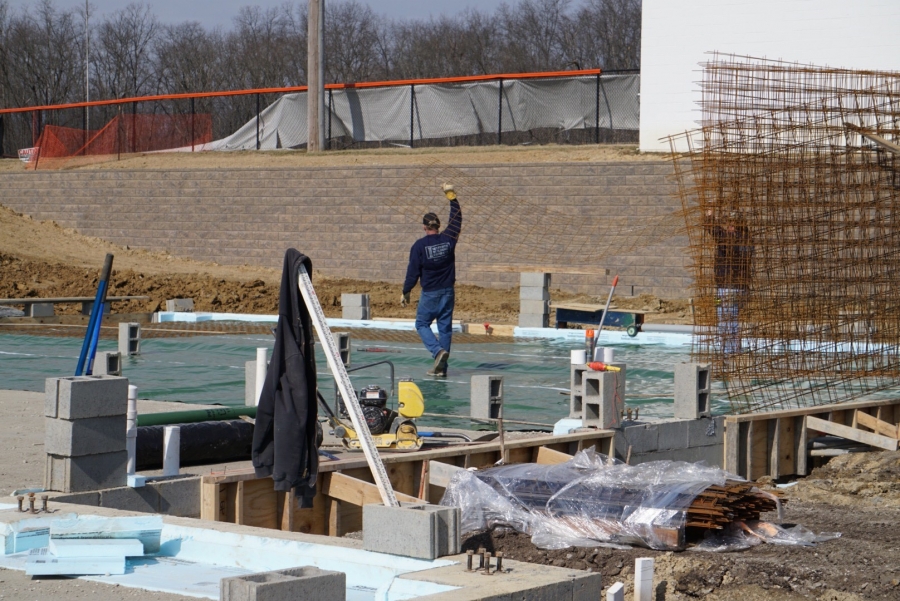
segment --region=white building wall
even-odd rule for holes
[[[701,62],[709,60],[712,51],[834,67],[900,71],[900,0],[643,0],[641,82],[640,147],[642,151],[669,151],[669,143],[661,138],[696,128],[699,117]]]

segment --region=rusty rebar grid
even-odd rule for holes
[[[856,399],[899,387],[900,374],[900,296],[895,285],[900,266],[900,157],[890,149],[900,138],[900,73],[826,68],[729,55],[714,55],[704,68],[701,90],[701,128],[669,138],[680,199],[684,210],[692,262],[696,334],[692,350],[693,360],[712,364],[714,373],[725,381],[733,411],[742,412],[813,406]]]

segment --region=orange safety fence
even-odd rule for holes
[[[58,169],[111,160],[125,154],[150,152],[197,146],[212,141],[212,120],[209,114],[177,115],[139,114],[125,114],[114,117],[109,123],[99,130],[88,131],[81,129],[48,125],[44,127],[37,143],[37,149],[26,168],[35,169]]]

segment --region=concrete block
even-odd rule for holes
[[[127,455],[125,451],[75,457],[66,457],[48,454],[46,459],[45,480],[44,489],[65,492],[84,492],[124,486],[126,482],[126,473]]]
[[[569,417],[575,419],[583,419],[583,378],[584,374],[588,369],[585,364],[571,364],[570,375],[570,412]]]
[[[602,576],[598,573],[584,573],[576,575],[571,581],[572,585],[572,593],[571,598],[575,601],[595,601],[600,598],[602,587]]]
[[[404,505],[400,507],[390,507],[379,504],[363,505],[363,546],[365,550],[423,559],[436,559],[440,554],[440,521],[436,512],[427,510],[425,505]]]
[[[519,327],[526,327],[545,328],[549,327],[549,315],[527,314],[520,313],[518,323]]]
[[[341,307],[370,307],[370,294],[357,294],[341,293]]]
[[[82,302],[81,315],[89,316],[93,310],[94,302],[93,300],[90,301]],[[103,314],[106,315],[110,314],[111,310],[111,303],[105,303],[104,306]]]
[[[256,406],[256,361],[245,361],[245,406]]]
[[[441,557],[449,555],[454,555],[460,553],[461,539],[460,523],[461,521],[461,509],[457,507],[448,507],[429,504],[425,504],[423,509],[435,514],[436,522],[435,526],[437,530],[437,557]]]
[[[503,377],[490,375],[473,375],[471,379],[470,400],[470,417],[478,419],[498,419],[502,410],[503,394]]]
[[[136,355],[140,353],[141,331],[140,323],[132,322],[119,322],[118,339],[118,351],[124,356]]]
[[[100,491],[100,505],[105,508],[146,513],[160,513],[159,493],[148,486],[137,488],[125,486]]]
[[[72,457],[125,451],[126,415],[110,416],[73,420],[45,418],[45,450],[48,454]]]
[[[644,424],[642,425],[630,426],[623,429],[625,448],[626,452],[629,445],[632,449],[632,454],[652,452],[658,450],[658,430],[657,426],[650,424]]]
[[[59,378],[48,378],[45,382],[45,416],[69,420],[77,420],[89,418],[119,415],[125,415],[127,408],[128,379],[116,376],[98,376],[78,376]],[[55,403],[50,399],[55,391],[57,399]],[[55,414],[53,410],[54,404],[56,408]]]
[[[549,315],[550,309],[550,305],[549,301],[543,300],[520,300],[520,314],[530,314]]]
[[[658,450],[663,451],[679,449],[683,449],[688,447],[688,421],[684,420],[675,420],[671,421],[655,422],[658,429]]]
[[[159,498],[159,513],[172,516],[195,518],[200,518],[201,482],[200,477],[189,477],[169,480],[161,480],[148,483],[147,487],[155,490]]]
[[[100,493],[96,491],[91,491],[91,492],[68,494],[59,495],[52,498],[51,502],[67,503],[81,505],[96,507],[100,507]]]
[[[522,272],[520,275],[520,287],[528,287],[549,288],[551,281],[551,273],[531,272]]]
[[[115,376],[121,376],[122,370],[121,354],[118,352],[111,352],[106,351],[102,352],[97,352],[92,367],[92,375],[98,376],[102,375]]]
[[[341,332],[339,333],[335,333],[334,337],[337,345],[342,362],[345,367],[351,365],[351,338],[349,332]]]
[[[527,300],[550,301],[550,294],[548,290],[540,287],[520,287],[520,300]]]
[[[342,318],[349,320],[367,320],[371,319],[371,312],[369,307],[342,307]]]
[[[618,372],[606,371],[600,372],[588,370],[582,374],[582,391],[583,417],[585,427],[595,427],[603,429],[616,428],[620,427],[622,422],[621,414],[624,408],[624,393],[622,389],[624,385],[624,372]]]
[[[652,601],[654,598],[653,584],[654,568],[654,558],[635,558],[635,579],[634,597],[635,601]]]
[[[229,578],[223,578],[220,583],[220,601],[280,601],[289,600],[346,601],[346,573],[324,570],[311,566],[305,566],[268,572],[264,572]]]
[[[194,312],[194,302],[192,298],[178,298],[174,299],[166,299],[166,312]]]
[[[698,447],[724,444],[724,416],[720,416],[713,418],[705,418],[688,421],[688,447]]]
[[[675,382],[674,409],[674,417],[682,419],[694,419],[710,414],[710,390],[711,382],[709,365],[692,363],[680,363],[675,366],[674,378]]]
[[[54,304],[52,303],[27,303],[25,312],[27,317],[47,317],[55,315]]]

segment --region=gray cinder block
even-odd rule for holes
[[[268,572],[264,572],[229,578],[223,578],[220,582],[220,601],[280,601],[289,600],[346,601],[346,574],[342,572],[330,571],[311,566],[305,566]]]
[[[572,595],[571,597],[573,601],[597,601],[600,597],[602,589],[602,577],[600,573],[579,573],[572,578]]]
[[[45,418],[45,450],[48,454],[72,457],[124,451],[126,447],[126,415],[122,415],[70,420],[55,418]]]
[[[663,451],[683,449],[688,447],[688,420],[674,420],[670,421],[656,422],[658,433],[658,450]]]
[[[520,287],[528,287],[549,288],[551,281],[551,273],[529,272],[522,272],[520,275]]]
[[[124,356],[136,355],[140,353],[141,331],[140,323],[134,322],[119,322],[118,339],[118,351]]]
[[[545,328],[549,327],[549,316],[545,314],[532,314],[520,313],[518,323],[519,327],[526,327]]]
[[[45,416],[71,420],[118,415],[125,415],[127,408],[128,378],[114,376],[101,376],[78,376],[59,378],[48,378],[45,382]]]
[[[490,375],[473,375],[471,379],[470,402],[470,417],[478,419],[498,419],[502,408],[503,394],[503,377]]]
[[[367,320],[371,319],[371,314],[370,309],[367,305],[366,307],[342,307],[342,318],[350,320]]]
[[[550,294],[547,289],[536,287],[520,287],[520,300],[529,300],[550,301]]]
[[[571,364],[570,379],[570,412],[569,417],[579,419],[583,419],[583,376],[587,369],[586,364]]]
[[[160,513],[160,502],[157,490],[147,487],[134,488],[127,486],[100,490],[100,506],[107,508],[145,513]]]
[[[159,512],[166,515],[196,518],[200,517],[201,477],[188,477],[169,480],[164,480],[148,483],[146,487],[156,490],[159,496]]]
[[[682,419],[697,419],[702,416],[710,416],[710,390],[711,382],[709,365],[692,363],[680,363],[675,366],[674,378],[675,382],[674,411],[674,417]]]
[[[166,312],[194,312],[194,302],[192,298],[177,298],[175,299],[166,299]]]
[[[550,309],[549,301],[533,300],[524,300],[520,300],[520,314],[532,314],[549,315]]]
[[[93,365],[92,374],[95,375],[121,376],[122,369],[121,356],[120,352],[113,352],[105,351],[103,352],[97,352],[95,358]]]
[[[713,418],[702,418],[688,422],[688,447],[698,447],[724,444],[724,416],[720,416]]]
[[[585,427],[595,427],[603,429],[616,428],[621,426],[624,407],[626,368],[624,364],[609,364],[615,367],[619,367],[620,371],[599,371],[587,370],[582,373],[582,392],[583,418]]]
[[[93,310],[94,302],[93,300],[89,301],[82,302],[82,306],[81,311],[82,315],[89,316]],[[105,303],[103,306],[103,314],[106,315],[110,314],[111,310],[111,303]]]
[[[370,307],[370,294],[359,294],[341,293],[341,307]]]
[[[626,427],[623,431],[624,435],[626,452],[629,445],[632,449],[632,453],[646,453],[656,451],[658,447],[658,430],[657,426],[649,424]]]
[[[27,317],[47,317],[55,315],[54,307],[53,303],[27,303],[25,312]]]
[[[46,459],[45,480],[44,489],[64,492],[83,492],[125,486],[127,482],[126,474],[127,454],[126,450],[117,452],[75,457],[66,457],[48,454]]]
[[[458,552],[460,545],[459,530],[460,516],[458,508],[443,507],[425,504],[413,504],[405,503],[398,507],[389,507],[378,504],[371,504],[363,506],[363,549],[371,551],[424,559],[431,559]]]

